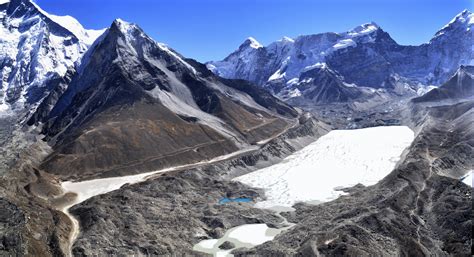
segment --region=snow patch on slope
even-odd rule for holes
[[[473,187],[474,183],[473,176],[473,171],[469,171],[469,173],[467,174],[461,179],[463,183],[464,183],[472,187]]]
[[[227,231],[225,235],[219,239],[209,239],[201,241],[195,245],[194,244],[193,250],[206,253],[211,254],[216,257],[223,256],[234,256],[229,253],[233,250],[238,248],[245,247],[249,248],[265,243],[265,242],[273,240],[274,237],[285,229],[270,228],[265,224],[247,224],[245,225],[238,226]],[[218,247],[227,240],[232,243],[236,246],[234,248],[227,250],[223,250]]]
[[[314,64],[306,67],[302,69],[302,73],[310,70],[318,68],[319,69],[326,69],[328,68],[326,63],[325,62],[321,63],[322,62],[318,62]]]
[[[302,96],[302,95],[301,91],[297,88],[294,88],[290,90],[288,94],[288,97],[291,98],[298,97]]]
[[[349,187],[361,183],[367,186],[375,184],[392,171],[399,159],[404,149],[410,145],[414,138],[414,133],[408,127],[400,126],[380,127],[352,130],[340,130],[332,131],[306,147],[284,159],[281,163],[235,178],[234,180],[241,182],[253,187],[265,188],[267,200],[257,203],[257,207],[268,208],[274,206],[283,206],[290,207],[297,202],[317,201],[322,202],[333,200],[344,194],[336,188]]]
[[[427,86],[423,87],[419,87],[416,92],[418,96],[421,96],[432,90],[439,87],[436,86],[430,85]]]
[[[191,71],[195,74],[197,74],[196,70],[188,63],[183,60],[180,56],[170,49],[169,48],[166,44],[162,43],[157,43],[160,48],[165,51],[169,54],[171,55],[179,61],[184,65]]]
[[[345,39],[338,42],[338,43],[333,46],[333,48],[337,50],[345,48],[352,46],[356,46],[356,43],[351,39]]]
[[[0,117],[5,116],[9,115],[8,114],[8,112],[7,112],[10,108],[8,104],[4,102],[0,102]]]
[[[270,77],[268,80],[269,81],[277,80],[285,77],[286,73],[285,72],[281,73],[280,69],[278,70],[271,76]]]

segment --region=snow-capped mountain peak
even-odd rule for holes
[[[248,37],[244,42],[242,45],[243,46],[248,46],[255,49],[262,48],[263,46],[263,45],[259,43],[256,39],[252,37]]]
[[[128,42],[129,41],[133,41],[138,37],[144,37],[148,38],[138,25],[123,20],[119,18],[118,18],[113,21],[113,22],[110,28],[110,31],[114,31],[121,35],[124,35]]]
[[[116,19],[112,24],[110,30],[114,33],[113,31],[118,31],[118,33],[124,36],[127,46],[125,50],[142,51],[138,49],[143,47],[145,45],[155,47],[162,51],[163,54],[176,61],[186,69],[190,71],[195,74],[197,73],[194,67],[193,67],[188,63],[175,51],[169,47],[165,44],[156,41],[150,37],[136,24],[125,21],[121,19]]]
[[[466,9],[457,15],[447,24],[442,28],[435,34],[435,38],[438,37],[455,30],[461,30],[470,31],[474,23],[474,14],[468,10]]]
[[[290,38],[291,37],[284,36],[284,37],[277,41],[280,42],[289,43],[293,43],[295,42],[294,39]]]
[[[429,45],[432,48],[440,52],[449,53],[449,58],[442,60],[439,66],[443,65],[445,71],[448,66],[450,71],[443,80],[438,81],[443,82],[451,76],[460,65],[474,65],[474,54],[473,49],[474,32],[472,29],[474,22],[474,14],[468,10],[464,10],[457,15],[446,25],[437,32],[434,37],[430,40]],[[454,61],[459,60],[461,61]]]
[[[78,39],[87,44],[90,45],[105,31],[105,29],[95,30],[86,30],[74,17],[67,15],[61,16],[50,14],[45,11],[35,3],[32,1],[29,2],[42,14],[64,28],[68,30],[75,35]]]
[[[51,21],[72,33],[78,39],[86,44],[91,45],[95,40],[98,37],[105,31],[105,29],[95,30],[89,30],[84,28],[75,18],[68,15],[64,16],[61,16],[50,14],[44,10],[34,2],[30,0],[3,0],[0,4],[8,4],[9,9],[13,10],[12,13],[21,13],[26,10],[29,12],[29,15],[39,15],[37,16],[46,22]]]
[[[468,25],[472,25],[474,22],[474,14],[470,11],[466,9],[453,18],[453,19],[447,26],[451,25],[449,24],[460,23]]]
[[[377,32],[382,29],[374,22],[370,22],[372,23],[367,23],[360,25],[349,31],[345,33],[341,33],[341,34],[345,39],[341,40],[343,41],[347,41],[346,43],[342,42],[343,46],[347,45],[347,42],[351,42],[354,40],[358,41],[371,42],[375,41],[377,34]]]
[[[358,36],[372,33],[381,28],[374,22],[370,22],[372,23],[366,23],[358,26],[348,32],[349,35],[354,36]]]
[[[43,99],[50,89],[47,82],[59,77],[63,77],[69,70],[73,70],[91,44],[102,34],[104,30],[87,30],[82,27],[77,20],[69,16],[60,16],[52,15],[43,10],[33,2],[29,0],[11,0],[0,2],[0,94],[0,108],[4,113],[14,109],[22,109],[28,105],[30,110],[34,110],[36,105]]]
[[[125,33],[129,33],[134,30],[138,28],[137,27],[135,24],[122,20],[124,19],[118,18],[114,20],[112,24],[112,27],[114,27],[118,28],[121,32]]]
[[[261,85],[269,81],[284,80],[288,81],[297,78],[302,70],[319,63],[324,63],[326,57],[347,48],[356,47],[359,43],[374,42],[377,38],[378,32],[382,30],[375,22],[360,25],[349,31],[341,33],[324,33],[313,35],[305,35],[299,36],[294,39],[288,37],[284,37],[272,43],[265,47],[260,44],[253,38],[249,38],[244,41],[237,50],[220,62],[212,62],[208,63],[208,68],[218,75],[229,78],[241,78],[253,81]],[[275,57],[277,60],[270,60]]]

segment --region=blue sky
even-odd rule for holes
[[[398,43],[415,45],[427,42],[437,30],[443,26],[464,9],[473,10],[472,0],[35,0],[41,7],[52,14],[64,15],[68,14],[76,18],[87,28],[107,28],[116,17],[139,24],[153,39],[167,44],[185,56],[202,61],[222,59],[239,46],[247,37],[252,36],[264,45],[268,44],[284,36],[295,37],[299,35],[332,31],[337,32],[345,31],[363,23],[374,21],[390,34]]]

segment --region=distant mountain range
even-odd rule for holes
[[[402,94],[425,92],[428,86],[437,86],[445,82],[462,65],[474,65],[473,34],[474,15],[466,9],[435,34],[430,42],[417,46],[408,46],[400,45],[386,32],[375,23],[364,24],[347,32],[339,33],[332,32],[300,36],[294,39],[285,37],[264,47],[253,38],[249,38],[237,49],[223,60],[208,62],[206,66],[216,74],[223,77],[245,79],[256,83],[261,86],[268,88],[283,99],[298,97],[317,103],[338,102],[359,97],[366,91],[356,89],[367,87]],[[335,87],[328,90],[328,85],[322,82],[327,78],[327,72],[320,72],[322,66],[325,70],[340,75],[333,79]],[[321,95],[315,98],[314,92],[329,91],[338,92],[338,98]]]

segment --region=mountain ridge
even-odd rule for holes
[[[228,78],[236,78],[249,80],[261,86],[281,80],[279,88],[286,87],[290,88],[299,81],[299,77],[305,70],[319,63],[323,63],[341,75],[346,83],[362,87],[383,88],[385,82],[391,77],[400,77],[400,84],[409,83],[411,88],[407,93],[414,92],[431,85],[439,85],[448,79],[457,69],[461,65],[468,65],[474,62],[474,56],[472,49],[473,32],[471,28],[473,23],[472,13],[465,9],[449,23],[437,32],[429,42],[416,46],[399,45],[390,35],[374,22],[360,25],[349,31],[340,33],[331,32],[299,36],[294,39],[285,38],[258,48],[250,48],[245,42],[236,50],[221,61],[212,61],[207,63],[208,68],[216,74]]]

